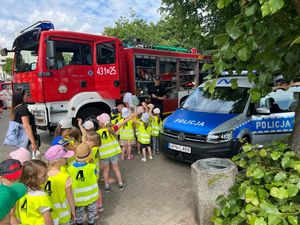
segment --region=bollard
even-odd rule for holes
[[[236,175],[238,171],[237,167],[232,161],[228,159],[218,158],[207,158],[199,160],[192,164],[191,169],[192,182],[194,199],[195,211],[195,216],[196,222],[200,225],[208,225],[213,223],[210,220],[213,214],[213,209],[217,207],[216,200],[219,195],[227,196],[229,192],[229,188],[234,185]]]

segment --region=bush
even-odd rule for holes
[[[235,184],[230,190],[228,197],[220,196],[216,199],[220,208],[214,210],[214,214],[211,221],[216,225],[233,225],[244,224],[257,225],[298,224],[300,209],[300,197],[298,194],[300,187],[300,161],[292,150],[285,143],[277,142],[270,145],[262,149],[258,149],[257,146],[247,145],[243,146],[243,152],[233,157],[232,159],[242,171],[237,175]]]

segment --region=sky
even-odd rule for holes
[[[162,0],[78,0],[22,0],[18,1],[14,0],[2,0],[0,10],[0,48],[11,48],[14,39],[20,31],[38,21],[47,20],[53,22],[56,30],[68,30],[72,31],[96,34],[101,34],[106,26],[114,27],[114,22],[122,16],[129,18],[131,9],[135,11],[138,17],[144,19],[148,22],[156,22],[161,18],[158,10]]]

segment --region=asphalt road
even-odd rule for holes
[[[97,221],[97,224],[106,225],[195,225],[194,217],[190,165],[169,159],[160,154],[150,161],[142,162],[140,156],[135,154],[135,158],[132,160],[119,161],[122,174],[127,185],[124,191],[119,191],[116,184],[112,184],[110,192],[103,195],[104,203],[104,210]],[[3,118],[0,119],[0,125],[1,129],[0,136],[0,143],[3,142],[7,129],[9,118],[6,110]],[[39,132],[42,142],[41,151],[45,152],[50,145],[52,138],[47,131]],[[0,145],[0,161],[9,158],[9,152],[15,148]]]

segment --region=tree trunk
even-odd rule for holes
[[[295,113],[295,119],[293,131],[290,139],[290,143],[289,143],[291,147],[299,158],[300,156],[300,101],[298,101],[298,102]]]
[[[300,15],[300,0],[292,0],[292,2],[294,6],[296,11],[297,11],[298,15]]]

